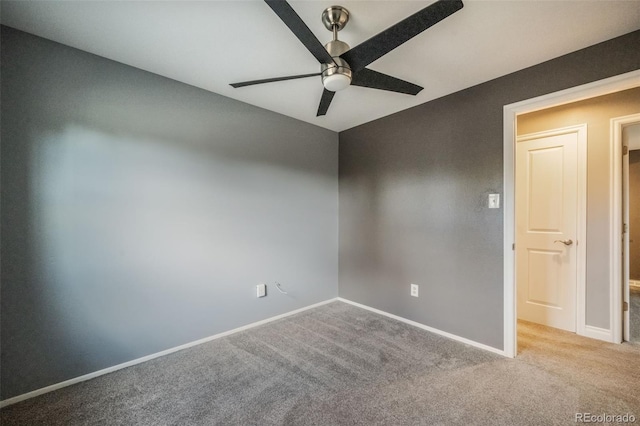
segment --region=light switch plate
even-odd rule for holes
[[[493,209],[501,208],[500,207],[500,194],[489,194],[488,199],[488,208]]]
[[[265,297],[266,295],[266,284],[262,283],[261,283],[257,285],[257,296],[258,298]]]

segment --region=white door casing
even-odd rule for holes
[[[623,311],[622,302],[630,303],[629,284],[629,233],[624,230],[623,225],[629,223],[629,199],[630,195],[628,186],[629,164],[629,154],[623,154],[625,144],[628,150],[640,148],[635,145],[635,140],[624,140],[623,131],[626,127],[640,124],[640,114],[634,114],[626,116],[618,117],[610,119],[611,136],[610,141],[610,152],[612,164],[612,171],[610,185],[612,195],[610,208],[611,212],[611,268],[612,296],[613,338],[614,343],[630,340],[630,311]],[[619,322],[622,318],[622,329],[620,329]]]
[[[623,341],[630,341],[630,293],[629,282],[630,278],[629,231],[628,227],[630,223],[629,210],[629,206],[630,200],[629,195],[629,150],[628,144],[623,137],[622,144],[623,151],[622,164],[622,210],[623,214],[622,245],[623,259],[622,257],[623,297],[623,302],[627,304],[627,310],[623,310]]]
[[[518,318],[574,332],[576,332],[578,283],[578,233],[580,209],[579,202],[579,168],[578,147],[586,144],[586,124],[521,136],[516,140],[516,269]]]

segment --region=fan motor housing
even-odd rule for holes
[[[338,40],[333,40],[324,45],[324,47],[333,58],[337,57],[341,55],[350,49],[350,46],[346,43],[342,41]]]
[[[338,65],[332,64],[321,64],[322,79],[325,80],[325,78],[335,74],[341,74],[346,76],[350,79],[352,78],[352,74],[351,70],[346,62],[342,59],[336,56],[334,59]]]
[[[333,58],[336,63],[321,64],[322,82],[326,89],[333,91],[340,90],[347,87],[350,83],[352,78],[352,73],[349,64],[339,56],[350,49],[348,44],[338,40],[333,40],[325,45],[326,49]]]

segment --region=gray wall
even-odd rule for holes
[[[1,281],[1,399],[7,398],[337,296],[338,134],[2,26],[1,193]],[[281,283],[290,292],[286,297],[271,286],[266,299],[255,298],[255,286],[260,281]]]
[[[640,30],[629,34],[482,84],[340,133],[340,296],[497,348],[503,349],[503,210],[487,209],[487,195],[492,192],[503,193],[503,106],[512,103],[630,71],[640,69]],[[414,298],[409,295],[409,283],[420,284],[420,298]]]

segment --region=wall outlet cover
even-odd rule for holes
[[[419,297],[419,286],[416,284],[411,284],[411,288],[410,292],[411,296],[415,297]]]

